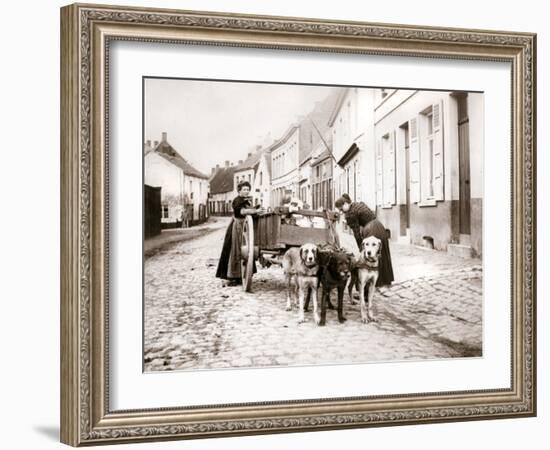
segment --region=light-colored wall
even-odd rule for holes
[[[281,195],[280,190],[291,190],[293,196],[297,195],[299,170],[298,166],[299,144],[299,128],[296,128],[285,142],[271,152],[272,164],[272,181],[271,185],[272,191],[272,206],[280,206],[281,200]]]
[[[271,152],[272,164],[272,177],[274,180],[284,176],[298,169],[299,161],[298,162],[299,150],[299,128],[296,128],[291,134],[288,139]]]
[[[271,181],[267,165],[266,158],[271,156],[264,154],[261,158],[256,173],[254,181],[253,190],[254,197],[258,196],[260,204],[264,207],[268,207],[273,206],[271,203]]]
[[[209,183],[206,179],[195,177],[185,175],[182,169],[168,161],[154,152],[150,152],[144,157],[145,163],[144,178],[145,184],[156,187],[161,187],[161,202],[170,204],[170,218],[162,221],[169,222],[179,221],[181,218],[181,206],[184,202],[189,203],[193,203],[194,217],[199,218],[199,204],[206,205],[208,201]],[[191,193],[193,193],[193,198],[191,199]]]
[[[444,133],[443,137],[444,157],[444,200],[458,199],[458,190],[451,188],[458,178],[458,132],[449,132],[456,124],[455,116],[450,112],[456,110],[451,108],[452,101],[449,92],[429,91],[397,91],[390,98],[375,110],[375,133],[377,140],[386,133],[390,133],[397,129],[399,135],[399,127],[413,118],[417,117],[423,110],[438,102],[443,102],[442,116]],[[402,194],[398,197],[397,204],[405,202],[403,186],[406,180],[403,164],[396,163],[397,192]],[[403,157],[403,148],[398,146],[396,152],[397,161]],[[422,140],[422,128],[420,127],[419,134]]]
[[[346,167],[352,165],[357,161],[359,173],[357,184],[357,200],[365,202],[370,206],[374,207],[376,203],[375,163],[374,107],[376,90],[363,88],[359,89],[352,88],[348,90],[340,109],[336,115],[332,126],[333,142],[333,153],[336,160],[340,160],[354,142],[359,148],[359,153],[342,168],[333,161],[334,192],[336,197],[346,193],[347,189],[343,183]],[[350,124],[346,124],[346,120],[351,120]]]
[[[161,187],[161,201],[171,197],[179,197],[183,195],[184,189],[184,177],[182,169],[172,164],[168,161],[154,152],[150,152],[145,156],[144,161],[145,166],[144,171],[144,178],[145,184],[155,187]]]
[[[472,198],[483,198],[484,194],[484,177],[483,164],[485,152],[484,145],[485,140],[484,131],[485,126],[484,105],[484,95],[480,93],[470,93],[468,96],[468,110],[469,122],[470,144],[470,186]]]

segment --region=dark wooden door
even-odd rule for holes
[[[405,144],[404,148],[405,156],[405,165],[406,201],[405,212],[406,224],[406,228],[410,228],[410,165],[409,142],[409,130],[408,125],[404,129],[405,134],[404,139]]]
[[[460,228],[460,234],[470,234],[470,200],[471,196],[470,187],[470,158],[469,135],[469,126],[467,110],[467,94],[458,97],[458,115],[459,119],[458,124],[459,148],[459,206]]]

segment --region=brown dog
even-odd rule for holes
[[[294,282],[294,296],[297,294],[299,302],[299,315],[298,322],[301,323],[305,321],[304,314],[304,305],[306,294],[309,298],[309,291],[313,299],[314,309],[314,318],[316,323],[319,324],[320,320],[318,309],[317,293],[318,285],[318,250],[316,245],[312,244],[304,244],[300,248],[292,247],[285,254],[283,258],[282,264],[287,286],[287,302],[286,311],[292,310],[292,282]]]

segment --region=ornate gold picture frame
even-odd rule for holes
[[[320,430],[467,420],[535,416],[536,409],[536,35],[530,33],[442,28],[219,13],[75,4],[61,8],[61,423],[61,442],[74,446],[174,439]],[[134,410],[113,410],[110,406],[109,369],[109,223],[108,219],[109,197],[109,49],[114,41],[129,41],[282,50],[305,51],[458,60],[507,62],[511,68],[511,185],[502,188],[511,190],[511,331],[510,386],[506,388],[361,397],[268,401],[258,397],[256,402],[168,408],[146,408]]]

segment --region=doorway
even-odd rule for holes
[[[460,93],[456,94],[458,117],[458,136],[459,158],[459,231],[461,235],[470,235],[471,231],[470,206],[471,193],[470,188],[470,157],[469,134],[468,101],[468,93]]]
[[[410,211],[411,207],[410,202],[410,154],[409,150],[410,142],[409,130],[409,126],[408,121],[400,126],[402,133],[402,141],[403,145],[402,150],[404,154],[404,162],[405,168],[404,172],[405,192],[405,200],[403,216],[404,220],[405,229],[403,231],[403,225],[401,234],[405,236],[410,228]]]

